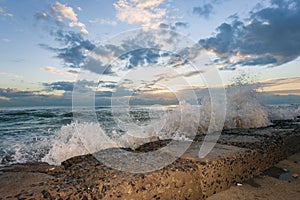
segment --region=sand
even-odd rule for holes
[[[206,200],[250,200],[254,199],[275,200],[295,200],[300,199],[300,177],[296,178],[292,178],[288,177],[284,180],[280,180],[278,176],[272,176],[265,173],[262,173],[250,180],[240,186],[233,186],[226,190],[212,196]],[[297,153],[282,161],[274,166],[286,170],[295,175],[300,173],[300,153]]]

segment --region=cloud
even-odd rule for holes
[[[182,22],[178,21],[180,22],[175,22],[175,27],[180,27],[187,28],[189,24],[186,22]]]
[[[122,21],[131,24],[136,24],[141,25],[145,27],[157,28],[162,23],[162,19],[166,14],[166,9],[159,8],[159,7],[163,2],[163,0],[145,0],[141,1],[137,0],[119,0],[118,2],[114,3],[114,6],[117,11],[117,18]]]
[[[131,69],[134,67],[143,65],[148,64],[156,64],[159,57],[161,57],[160,53],[159,55],[160,50],[156,49],[149,49],[141,48],[130,52],[122,56],[121,59],[124,60],[128,59],[128,64],[126,65],[126,69]]]
[[[159,26],[159,28],[169,28],[170,26],[169,25],[165,23],[161,23]]]
[[[11,41],[11,40],[7,38],[3,38],[2,41],[6,43],[12,42]]]
[[[51,6],[52,10],[57,13],[62,14],[62,16],[74,22],[74,21],[78,21],[77,16],[77,14],[72,10],[74,9],[58,2],[55,3],[55,4]]]
[[[5,72],[0,72],[0,76],[5,76],[15,78],[20,78],[22,77],[16,74]]]
[[[195,7],[193,9],[193,13],[199,15],[200,17],[209,18],[209,17],[212,13],[213,12],[213,8],[214,8],[212,4],[208,3],[209,4],[204,4],[203,6]]]
[[[115,26],[118,24],[116,23],[118,22],[107,19],[104,19],[96,18],[98,19],[90,20],[89,19],[89,23],[94,24],[108,25]]]
[[[0,88],[0,105],[1,107],[12,106],[12,107],[19,106],[37,106],[54,105],[52,106],[59,105],[71,105],[71,97],[72,97],[70,92],[66,93],[63,93],[55,91],[24,91],[14,88]]]
[[[109,44],[101,44],[97,46],[92,42],[86,39],[80,34],[72,32],[66,32],[60,31],[52,32],[52,34],[55,38],[63,47],[59,48],[50,46],[45,44],[40,44],[40,46],[55,53],[57,58],[61,59],[66,67],[73,68],[80,68],[97,74],[101,74],[113,76],[123,76],[125,72],[137,67],[149,67],[158,65],[164,62],[167,64],[174,65],[175,58],[176,56],[159,49],[166,49],[161,45],[163,39],[163,45],[171,45],[176,44],[178,35],[174,34],[175,33],[162,30],[161,34],[166,33],[163,38],[156,38],[156,36],[148,32],[142,31],[134,33],[134,35],[130,35],[117,43]],[[198,49],[194,48],[184,49],[185,51],[181,53],[180,48],[170,47],[174,49],[187,59],[192,59],[191,54],[198,55],[199,53]],[[62,74],[62,72],[49,67],[44,69],[55,73]],[[181,66],[186,63],[181,64]]]
[[[51,72],[55,74],[63,75],[76,76],[78,72],[73,70],[71,70],[67,71],[58,69],[54,67],[48,66],[42,68],[43,70]]]
[[[72,32],[64,32],[60,30],[59,31],[53,32],[52,33],[52,34],[58,42],[59,42],[66,47],[61,48],[57,48],[51,47],[45,44],[40,44],[40,46],[44,48],[54,52],[57,53],[57,58],[62,59],[65,65],[65,66],[73,68],[80,68],[82,65],[86,56],[85,50],[86,51],[92,51],[95,47],[95,46],[92,42],[88,40],[83,38],[81,34]]]
[[[58,90],[69,91],[73,91],[73,87],[74,83],[72,82],[62,81],[58,81],[60,82],[47,83],[43,83],[43,86],[47,87],[51,90]]]
[[[88,34],[88,32],[86,28],[86,25],[78,20],[77,14],[74,12],[73,8],[59,2],[56,2],[56,3],[50,6],[51,10],[54,15],[54,16],[49,14],[45,12],[39,12],[35,14],[35,17],[38,19],[43,19],[47,20],[54,19],[58,23],[63,23],[64,19],[68,20],[69,22],[68,26],[72,28],[73,27],[78,27],[81,29],[81,33],[84,34]]]
[[[71,92],[75,87],[77,92],[80,91],[86,92],[87,91],[95,91],[97,87],[97,83],[92,81],[87,80],[83,79],[85,80],[78,80],[77,82],[61,81],[54,82],[48,83],[43,83],[43,85],[45,88],[47,92],[52,91],[58,90],[66,92]]]
[[[8,17],[13,17],[13,14],[8,12],[6,12],[4,8],[0,7],[0,15]]]
[[[18,97],[24,97],[31,96],[33,93],[33,91],[22,91],[18,89],[14,88],[0,88],[0,96],[3,96],[7,98],[11,98],[11,99],[16,97],[20,98]]]
[[[210,3],[204,3],[203,5],[194,7],[193,9],[193,13],[199,16],[199,17],[203,17],[203,18],[207,19],[214,13],[215,5],[221,4],[222,3],[227,0],[211,0]]]
[[[179,22],[175,22],[170,24],[163,23],[159,24],[159,28],[167,29],[176,30],[178,28],[186,28],[190,25],[186,22],[177,21]]]
[[[38,12],[36,13],[35,13],[34,17],[39,20],[43,19],[46,20],[50,19],[49,13],[48,15],[46,12]]]
[[[263,88],[263,92],[270,92],[276,94],[284,95],[289,94],[300,95],[300,77],[293,77],[291,78],[284,78],[267,80],[260,83],[261,87]]]
[[[214,36],[207,39],[202,39],[198,42],[206,49],[215,52],[220,58],[218,62],[225,65],[225,68],[230,69],[234,69],[240,65],[244,66],[255,65],[264,65],[268,64],[272,66],[276,66],[296,59],[300,54],[300,2],[296,0],[273,0],[271,6],[251,13],[248,23],[244,23],[238,19],[234,19],[232,23],[222,23],[217,29],[217,34]]]

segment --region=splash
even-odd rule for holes
[[[186,103],[182,103],[182,107],[178,108],[170,112],[164,113],[162,118],[152,120],[149,124],[143,127],[144,132],[143,137],[140,137],[141,134],[137,133],[130,129],[124,134],[119,134],[118,132],[114,131],[107,133],[96,123],[80,123],[74,122],[68,125],[62,126],[60,130],[56,132],[51,142],[52,146],[50,150],[41,160],[50,164],[59,165],[62,161],[75,156],[93,153],[105,149],[115,147],[121,147],[134,149],[145,143],[151,142],[164,139],[182,140],[187,141],[197,132],[197,126],[196,113],[192,111],[194,107]],[[143,129],[139,129],[140,132]]]
[[[205,96],[202,99],[200,105],[191,105],[185,102],[180,102],[178,106],[168,111],[164,111],[158,118],[149,120],[141,129],[128,129],[125,133],[121,134],[114,130],[110,132],[108,137],[106,132],[99,128],[99,124],[91,123],[84,123],[82,124],[74,122],[66,126],[62,126],[60,130],[56,132],[55,136],[50,143],[52,144],[50,151],[45,156],[42,160],[51,164],[58,164],[67,159],[74,156],[92,153],[108,148],[115,147],[124,147],[134,149],[145,143],[166,139],[189,141],[193,140],[196,134],[208,134],[209,126],[215,126],[214,130],[244,128],[255,128],[264,127],[270,125],[272,120],[285,119],[294,119],[300,115],[300,107],[296,107],[292,105],[267,106],[262,103],[257,92],[260,85],[246,82],[242,79],[238,79],[238,81],[226,88],[226,115],[224,124],[218,120],[220,113],[216,112],[212,113],[211,103],[209,97]]]
[[[70,123],[72,124],[62,126],[60,130],[56,132],[51,142],[52,146],[50,150],[41,160],[50,164],[59,165],[63,161],[67,159],[75,156],[88,154],[108,148],[115,146],[108,143],[102,142],[102,140],[95,140],[94,136],[96,135],[92,134],[99,130],[98,128],[98,124],[90,123],[84,123],[80,124],[75,122]],[[87,147],[83,139],[92,140],[98,143],[90,143],[94,145]],[[93,152],[89,151],[92,147]]]
[[[255,84],[236,84],[238,85],[233,85],[227,88],[227,110],[224,127],[225,129],[242,128],[255,128],[264,127],[270,125],[271,123],[269,119],[269,115],[268,110],[264,104],[260,100],[258,96],[257,90],[259,86]]]
[[[185,102],[180,102],[179,106],[170,111],[165,112],[157,119],[153,119],[141,128],[137,130],[128,128],[126,133],[120,134],[113,130],[109,135],[99,127],[99,124],[91,123],[78,123],[74,122],[61,128],[56,134],[52,142],[52,146],[48,154],[41,160],[52,164],[58,164],[67,159],[74,156],[92,153],[108,148],[115,147],[122,147],[134,149],[145,143],[159,140],[168,139],[190,141],[194,138],[196,134],[207,134],[210,125],[214,125],[217,127],[223,127],[223,124],[219,124],[220,122],[216,121],[218,113],[211,113],[211,103],[208,98],[203,98],[200,105],[191,105]],[[244,84],[242,85],[237,85],[227,88],[227,110],[224,128],[228,129],[237,128],[254,128],[266,126],[270,124],[267,109],[260,102],[256,92],[256,87]],[[136,133],[142,131],[144,134]]]
[[[269,108],[268,109],[269,117],[271,121],[282,120],[293,120],[297,119],[300,115],[300,106],[296,105],[271,105],[267,107]]]

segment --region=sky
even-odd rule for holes
[[[174,103],[174,98],[181,96],[191,89],[199,93],[211,83],[214,87],[227,86],[240,74],[247,74],[251,81],[260,83],[261,91],[270,98],[280,97],[280,103],[300,102],[300,57],[300,2],[296,0],[263,0],[259,1],[221,0],[100,0],[45,1],[31,0],[0,0],[0,107],[11,106],[36,106],[71,105],[74,86],[79,91],[93,91],[99,105],[109,103],[112,98],[130,98],[137,103],[147,102],[152,104],[159,103]],[[216,69],[218,74],[205,80],[206,74],[212,69]],[[182,40],[188,41],[187,46],[181,45]],[[180,43],[180,47],[174,47]]]

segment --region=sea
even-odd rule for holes
[[[94,111],[97,117],[97,123],[80,123],[75,120],[73,116],[79,114],[72,111],[72,107],[18,107],[0,108],[0,166],[8,165],[18,163],[41,161],[59,165],[62,161],[74,156],[83,154],[92,153],[90,149],[87,150],[80,140],[79,131],[81,135],[86,135],[93,134],[100,130],[105,133],[108,137],[117,141],[113,144],[109,144],[99,143],[94,150],[95,151],[115,146],[122,147],[131,147],[133,144],[134,137],[121,138],[127,132],[154,132],[158,139],[165,139],[169,138],[188,141],[189,137],[179,133],[185,132],[179,128],[178,121],[186,120],[184,129],[195,132],[199,131],[198,123],[194,119],[192,113],[201,113],[200,124],[203,127],[207,121],[207,106],[203,105],[191,108],[191,105],[184,105],[187,112],[185,117],[178,109],[178,105],[160,106],[133,106],[128,113],[113,113],[111,107],[96,107]],[[237,106],[236,103],[240,105],[242,101],[239,100],[229,105],[224,126],[226,128],[256,128],[270,125],[272,120],[289,119],[294,119],[300,115],[299,104],[264,105],[258,104],[255,100],[251,103],[245,101],[245,105]],[[136,126],[128,127],[120,125],[120,119],[124,119],[124,115],[129,119],[128,124],[132,123]],[[145,143],[149,141],[145,139],[140,143]],[[145,127],[143,130],[137,127]]]
[[[80,138],[77,137],[76,132],[79,129],[84,131],[88,134],[94,131],[98,131],[95,123],[87,124],[81,124],[75,121],[74,116],[80,114],[72,112],[72,107],[9,107],[7,108],[0,108],[0,166],[16,163],[20,163],[40,161],[44,161],[53,164],[58,164],[63,160],[73,156],[88,153],[80,143]],[[112,138],[118,136],[122,136],[127,129],[120,127],[115,121],[128,116],[128,112],[121,116],[122,113],[117,115],[110,107],[96,107],[94,111],[97,117],[97,124],[106,134]],[[130,109],[129,114],[130,120],[139,126],[144,125],[149,125],[153,119],[159,119],[162,114],[176,106],[158,106],[154,107],[140,106],[135,106]],[[56,155],[49,155],[50,152]],[[105,144],[100,144],[100,146],[105,146]]]

